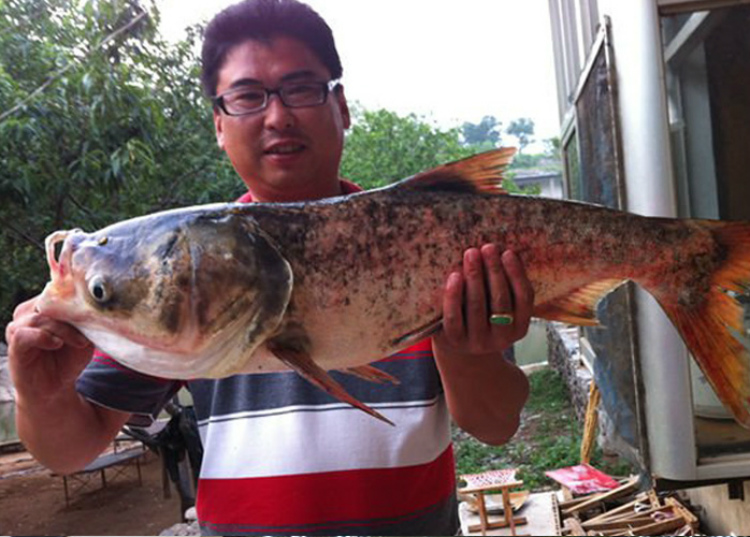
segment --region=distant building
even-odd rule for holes
[[[560,199],[564,198],[563,178],[561,172],[541,172],[537,173],[520,170],[513,179],[514,183],[521,188],[525,188],[538,186],[541,189],[540,196],[550,198]]]

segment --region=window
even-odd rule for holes
[[[750,85],[750,4],[736,7],[671,15],[662,18],[662,35],[666,67],[670,133],[680,215],[684,217],[735,220],[750,220],[750,182],[748,178],[750,155],[747,144],[750,139],[750,99],[748,92]],[[713,456],[744,452],[750,448],[750,433],[733,422],[697,367],[691,362],[691,369],[698,458],[710,460]],[[746,308],[746,335],[750,335],[750,308]],[[750,304],[750,295],[740,299]]]

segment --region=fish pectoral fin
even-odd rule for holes
[[[513,160],[516,149],[507,147],[489,151],[440,166],[413,176],[394,185],[398,188],[407,188],[419,190],[436,191],[481,193],[502,195],[508,193],[502,186],[505,170]]]
[[[419,342],[437,333],[442,328],[442,317],[440,317],[431,321],[424,325],[396,339],[391,341],[391,347],[399,350]]]
[[[368,381],[381,384],[386,382],[395,385],[399,385],[400,381],[395,377],[371,365],[365,365],[356,367],[341,369],[340,372],[352,375]]]
[[[617,279],[609,279],[595,282],[591,284],[581,287],[566,295],[545,303],[540,304],[535,307],[533,314],[536,317],[552,321],[556,321],[585,326],[598,326],[599,322],[596,316],[596,307],[599,301],[610,292],[625,282],[625,280]]]
[[[361,402],[351,395],[334,379],[323,369],[315,363],[307,352],[289,348],[274,342],[268,342],[267,347],[274,355],[286,365],[295,371],[312,384],[334,397],[390,425],[395,424],[378,412]]]

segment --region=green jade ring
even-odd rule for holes
[[[514,318],[512,314],[503,313],[505,314],[499,314],[495,313],[490,316],[489,321],[492,325],[506,326],[511,324],[514,322]]]

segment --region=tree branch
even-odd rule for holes
[[[0,115],[0,123],[1,123],[20,109],[27,103],[37,96],[74,66],[79,64],[75,62],[71,62],[54,73],[49,79],[10,109]],[[122,27],[110,34],[96,45],[89,53],[89,55],[102,47],[106,44],[131,28],[148,14],[145,10]]]
[[[37,247],[45,253],[46,250],[43,244],[36,239],[30,235],[19,229],[10,222],[0,216],[0,223],[4,227],[9,229],[21,238],[32,245]]]

